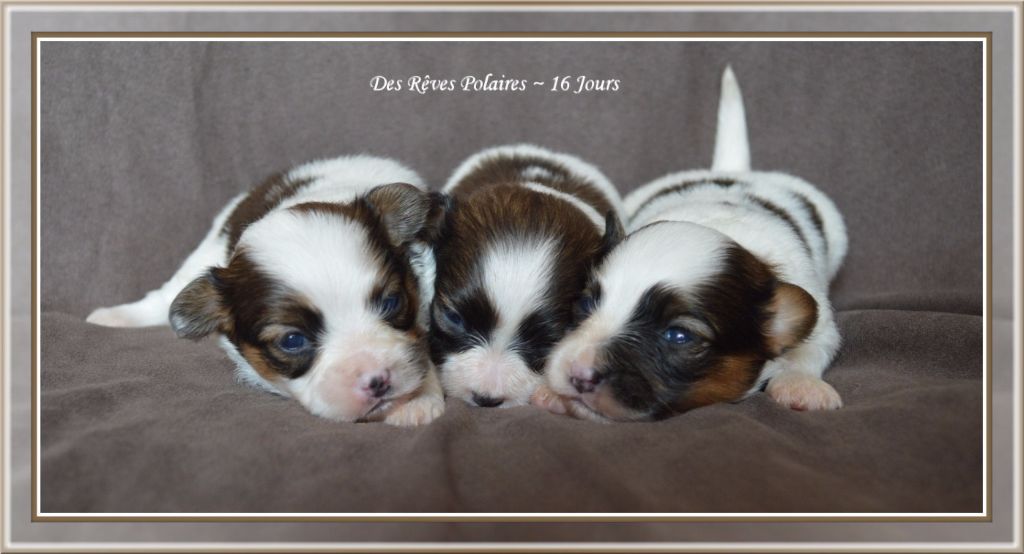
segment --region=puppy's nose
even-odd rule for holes
[[[479,394],[473,392],[472,397],[473,402],[478,406],[483,407],[495,407],[500,406],[504,402],[504,398],[497,398]]]
[[[390,377],[389,371],[385,371],[371,376],[368,380],[364,381],[363,389],[375,398],[380,398],[386,395],[391,390]]]
[[[581,394],[586,393],[593,392],[597,386],[602,380],[602,376],[592,369],[582,369],[574,368],[569,379],[570,384]]]

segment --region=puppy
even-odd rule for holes
[[[447,215],[437,245],[437,281],[431,313],[431,355],[438,367],[445,393],[480,407],[526,405],[543,381],[541,373],[549,350],[561,338],[572,319],[572,308],[583,289],[590,265],[624,234],[620,217],[624,209],[615,188],[599,170],[577,158],[529,145],[514,145],[486,149],[463,162],[443,189],[448,197]]]
[[[315,415],[339,421],[383,420],[394,425],[425,424],[443,413],[443,394],[428,355],[426,313],[432,296],[434,263],[428,243],[441,214],[435,196],[425,192],[418,174],[391,160],[367,156],[352,156],[308,163],[271,178],[247,194],[238,195],[217,215],[207,236],[168,282],[136,302],[94,311],[86,321],[107,326],[128,327],[170,324],[179,337],[197,340],[213,333],[236,366],[238,379],[262,389],[294,398]]]
[[[751,172],[742,94],[730,67],[723,74],[713,169],[670,174],[639,189],[626,198],[631,234],[611,251],[595,271],[577,308],[580,324],[551,354],[546,372],[549,388],[570,400],[571,412],[580,417],[617,420],[655,419],[716,402],[739,400],[767,385],[767,393],[778,403],[797,410],[838,409],[841,405],[840,395],[821,378],[841,342],[828,298],[828,284],[838,271],[847,249],[846,230],[838,210],[826,196],[807,182],[781,173]]]

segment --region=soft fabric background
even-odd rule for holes
[[[908,43],[46,43],[41,54],[42,504],[43,511],[973,511],[981,509],[981,284],[981,48],[976,43]],[[815,183],[834,198],[850,227],[850,255],[832,291],[845,346],[827,377],[844,397],[847,407],[832,413],[789,413],[760,395],[740,404],[708,407],[659,423],[606,426],[560,418],[526,408],[483,411],[452,402],[438,423],[414,430],[327,423],[306,414],[299,405],[233,383],[230,364],[212,342],[177,341],[168,329],[109,330],[83,323],[91,308],[134,300],[166,279],[205,233],[214,213],[230,197],[274,171],[317,157],[364,151],[396,157],[438,186],[461,159],[484,146],[525,140],[576,154],[599,165],[624,193],[669,171],[707,166],[711,157],[720,72],[732,63],[744,92],[755,169],[787,171]],[[489,73],[538,81],[566,74],[623,80],[620,92],[576,95],[535,89],[525,93],[374,93],[368,83],[373,76],[458,78]]]

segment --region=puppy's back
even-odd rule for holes
[[[527,188],[537,192],[552,195],[569,202],[586,213],[601,225],[606,214],[610,213],[622,220],[626,212],[615,186],[594,166],[574,156],[555,152],[529,144],[500,146],[486,149],[470,157],[459,166],[444,187],[444,191],[457,197],[464,197],[486,191],[491,187],[499,185],[512,185]]]
[[[656,221],[663,220],[687,221],[712,227],[745,244],[745,235],[759,236],[773,228],[779,231],[775,236],[788,236],[805,251],[826,274],[830,280],[839,269],[847,251],[847,237],[844,223],[834,203],[812,184],[793,176],[774,172],[719,172],[711,170],[679,172],[665,176],[631,193],[626,199],[630,231],[634,231]],[[741,218],[749,223],[741,227],[728,225],[731,220]],[[764,222],[760,228],[753,222]]]

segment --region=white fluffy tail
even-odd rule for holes
[[[750,157],[744,107],[741,91],[731,66],[727,66],[722,77],[717,129],[712,168],[717,171],[750,171]]]

